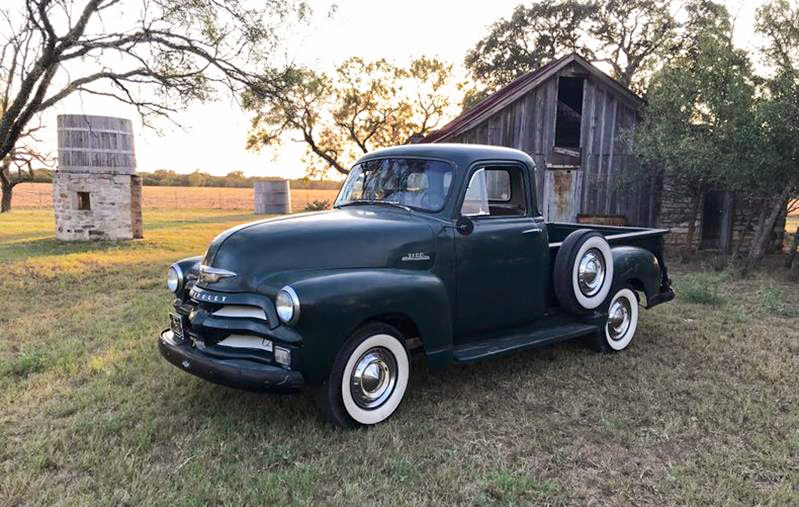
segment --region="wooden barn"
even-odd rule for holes
[[[538,202],[542,203],[545,218],[550,221],[587,221],[646,226],[653,225],[656,219],[655,182],[642,180],[635,159],[628,153],[621,139],[624,131],[635,127],[644,100],[575,53],[563,57],[521,77],[468,110],[440,129],[427,136],[423,142],[471,143],[508,146],[525,151],[534,159],[537,167]]]
[[[538,197],[544,218],[549,221],[584,222],[670,228],[672,233],[666,238],[670,244],[683,244],[688,230],[691,198],[669,182],[649,177],[640,168],[625,139],[626,132],[636,128],[645,103],[643,99],[576,53],[572,53],[524,75],[472,107],[450,122],[420,141],[432,143],[468,143],[506,146],[522,150],[535,159]],[[746,200],[719,189],[709,189],[703,195],[695,225],[695,242],[698,247],[729,251],[735,242],[751,234],[755,210]],[[781,241],[784,219],[775,230],[775,245]]]

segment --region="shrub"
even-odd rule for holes
[[[785,304],[783,292],[779,288],[773,287],[769,287],[759,291],[760,303],[761,309],[766,312],[771,314],[789,317],[797,316],[799,312],[791,306]]]
[[[718,273],[702,272],[688,275],[681,279],[677,284],[677,293],[680,297],[689,302],[710,305],[718,305],[723,304],[724,300],[720,293],[720,286],[724,275]]]
[[[314,200],[314,201],[307,203],[304,209],[306,211],[318,211],[325,210],[330,208],[330,204],[328,200]]]

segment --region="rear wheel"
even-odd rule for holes
[[[400,333],[394,327],[380,323],[373,323],[363,327],[354,333],[337,355],[330,375],[321,392],[321,407],[323,415],[327,421],[337,426],[346,427],[377,424],[385,420],[393,414],[403,399],[408,383],[410,366],[409,357]]]
[[[637,294],[630,287],[624,287],[612,295],[608,309],[608,317],[604,330],[590,338],[592,347],[597,351],[606,352],[614,352],[626,349],[631,343],[636,331],[639,314]]]

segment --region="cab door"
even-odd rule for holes
[[[457,300],[456,321],[454,327],[456,338],[463,339],[490,331],[531,322],[542,316],[545,310],[545,292],[548,285],[549,267],[548,239],[543,219],[533,207],[530,191],[530,172],[523,165],[506,164],[502,165],[489,165],[473,168],[461,207],[461,216],[468,217],[474,227],[469,234],[461,230],[455,237]]]

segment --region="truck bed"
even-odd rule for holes
[[[668,229],[599,225],[558,222],[546,222],[549,239],[549,246],[551,250],[556,250],[560,247],[563,240],[572,232],[579,229],[590,229],[601,233],[611,245],[621,245],[640,246],[659,254],[662,247],[662,236],[668,233]]]

